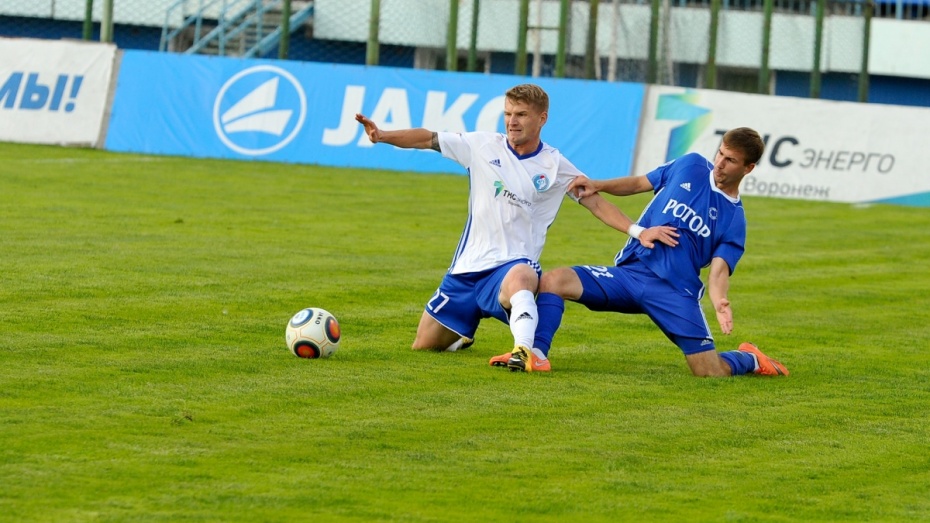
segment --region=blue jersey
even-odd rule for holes
[[[713,164],[695,152],[691,153],[655,169],[646,175],[653,186],[655,195],[638,220],[639,225],[646,227],[666,225],[676,227],[680,235],[678,246],[672,247],[656,242],[654,249],[647,249],[631,238],[615,258],[617,266],[639,259],[657,275],[679,290],[700,299],[704,290],[700,275],[701,269],[709,265],[714,256],[727,261],[732,274],[745,249],[746,221],[741,201],[725,194],[716,187],[713,178]]]

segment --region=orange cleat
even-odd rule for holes
[[[754,374],[768,376],[787,376],[790,374],[788,370],[783,364],[776,360],[767,356],[763,353],[754,344],[747,342],[743,342],[738,348],[739,351],[755,355],[758,365],[758,369],[754,371]]]
[[[493,357],[489,360],[489,366],[508,367],[508,361],[510,360],[512,353],[509,352],[504,354]]]
[[[530,350],[522,346],[516,346],[506,364],[512,372],[551,372],[551,365],[549,359],[540,359]]]

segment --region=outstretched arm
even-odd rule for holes
[[[370,141],[373,143],[386,143],[402,148],[431,149],[440,151],[437,133],[427,129],[421,128],[387,131],[382,130],[371,120],[367,117],[361,114],[356,114],[356,120],[363,125]]]
[[[712,304],[715,310],[717,319],[724,334],[731,334],[733,327],[733,315],[727,295],[729,287],[730,268],[727,262],[723,259],[718,257],[714,257],[711,262],[708,278],[708,290]]]
[[[650,249],[654,248],[656,240],[660,242],[673,247],[679,243],[676,239],[679,235],[673,226],[658,226],[645,229],[636,225],[617,207],[595,192],[579,200],[581,204],[608,226],[638,239],[643,246]]]
[[[578,197],[583,198],[598,192],[604,192],[616,196],[626,196],[650,191],[654,188],[646,176],[641,176],[623,177],[606,180],[593,180],[586,177],[578,176],[568,188]]]

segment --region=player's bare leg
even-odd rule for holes
[[[506,361],[507,366],[513,371],[532,371],[534,358],[531,354],[533,340],[538,322],[538,313],[535,300],[535,296],[539,283],[539,278],[535,269],[526,264],[517,264],[510,269],[502,282],[498,300],[504,308],[509,309],[509,325],[514,338],[514,347]],[[491,366],[496,366],[495,359],[503,360],[506,355],[502,355],[491,359]]]
[[[544,273],[539,284],[539,293],[537,297],[537,316],[544,316],[543,311],[539,305],[539,297],[546,298],[546,306],[552,315],[552,295],[565,299],[577,299],[582,293],[582,284],[574,270],[566,267]],[[533,371],[547,371],[551,369],[547,354],[548,347],[542,348],[533,346],[529,360],[517,357],[520,361],[514,361],[514,366],[510,370],[527,370],[527,360],[532,365]],[[535,340],[539,332],[540,328],[552,330],[548,337],[550,341],[561,320],[561,312],[564,308],[561,304],[558,308],[558,318],[552,318],[544,325],[537,320],[537,331],[534,335]],[[489,362],[492,366],[510,366],[514,354],[508,353],[491,358]]]
[[[785,365],[762,352],[758,347],[749,342],[743,342],[736,351],[719,352],[713,351],[687,356],[688,362],[694,376],[720,376],[743,375],[774,376],[788,376],[790,373]],[[714,356],[718,360],[720,367],[714,367]]]
[[[583,292],[583,287],[580,279],[575,271],[569,267],[562,267],[546,272],[543,276],[540,285],[539,293],[552,293],[569,300],[578,300],[581,296]]]
[[[448,329],[437,321],[424,310],[417,329],[416,337],[411,348],[415,350],[445,350],[463,338],[460,335]]]
[[[728,364],[723,360],[715,350],[710,350],[698,353],[686,355],[686,360],[694,376],[701,377],[727,377],[732,375],[732,370]]]
[[[530,265],[524,264],[513,265],[508,272],[501,284],[498,300],[503,307],[509,310],[509,325],[515,341],[514,348],[523,347],[527,352],[531,348],[538,320],[535,296],[539,282],[539,278],[535,270]]]

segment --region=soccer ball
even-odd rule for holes
[[[325,310],[318,308],[306,308],[295,314],[287,324],[285,336],[287,345],[293,354],[302,358],[327,358],[338,350],[340,338],[340,325],[334,316]]]

